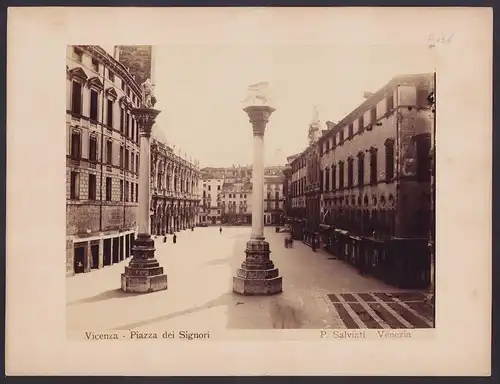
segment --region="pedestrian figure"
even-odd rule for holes
[[[167,241],[167,236],[165,233],[164,236],[163,242],[166,243]]]
[[[222,234],[222,227],[220,227],[219,230],[220,234]]]
[[[191,227],[191,231],[194,231],[194,227],[195,226]]]
[[[173,236],[173,242],[175,245],[177,237],[175,233]]]

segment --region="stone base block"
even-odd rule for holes
[[[158,291],[167,289],[167,275],[163,274],[154,276],[129,276],[125,274],[121,274],[121,287],[124,292],[145,293]]]
[[[277,294],[282,292],[282,276],[268,279],[250,279],[242,278],[237,276],[233,278],[233,291],[238,294],[250,296],[251,295],[272,295]]]

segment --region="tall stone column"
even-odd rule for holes
[[[252,228],[251,237],[246,246],[246,257],[236,275],[233,279],[233,291],[243,295],[270,295],[282,292],[282,278],[279,274],[279,270],[274,265],[270,258],[269,242],[265,241],[264,232],[264,134],[266,125],[274,109],[268,106],[250,106],[244,109],[249,116],[253,129],[253,152],[254,162],[253,166],[252,193],[253,202],[252,209]]]
[[[154,241],[151,237],[149,224],[150,218],[151,201],[150,199],[151,165],[150,142],[151,132],[156,116],[161,112],[150,108],[138,108],[131,111],[135,116],[140,129],[140,156],[139,185],[138,234],[132,250],[133,257],[121,277],[121,282],[122,290],[126,292],[132,292],[143,293],[163,290],[167,289],[167,275],[163,273],[163,269],[155,258],[155,252]]]

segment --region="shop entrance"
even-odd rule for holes
[[[112,262],[113,264],[119,262],[119,239],[117,238],[113,238],[112,243],[113,241]]]
[[[74,270],[75,274],[83,273],[85,270],[85,261],[86,245],[84,244],[76,244],[74,250]]]
[[[120,246],[119,257],[119,261],[122,261],[124,257],[124,242],[124,238],[122,235],[120,238]]]
[[[104,266],[108,266],[112,264],[111,255],[112,251],[111,247],[112,249],[111,239],[104,239],[103,246],[103,264]]]
[[[91,261],[92,259],[91,269],[98,269],[99,267],[99,244],[95,244],[91,245],[91,254],[92,256]]]
[[[124,257],[125,259],[129,257],[130,255],[130,235],[126,235],[125,238],[125,253]]]

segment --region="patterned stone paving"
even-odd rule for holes
[[[385,292],[355,293],[339,293],[327,295],[341,319],[347,329],[357,329],[361,328],[376,329],[404,329],[427,328],[434,328],[434,311],[432,307],[425,303],[426,293],[413,291],[409,292],[403,292],[389,293]]]

